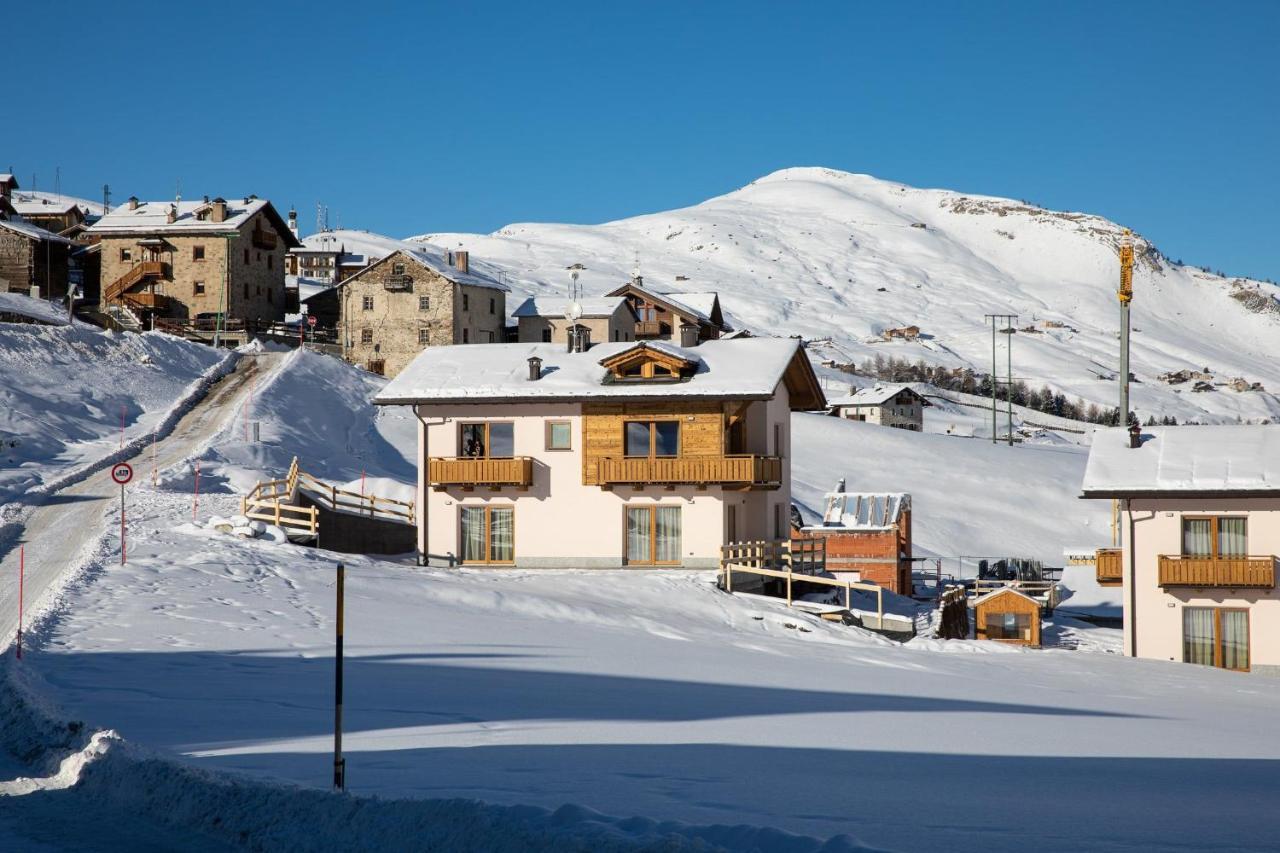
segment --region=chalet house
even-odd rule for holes
[[[511,314],[517,321],[517,340],[522,343],[551,342],[570,342],[571,328],[576,326],[580,335],[585,335],[585,343],[614,342],[627,342],[635,339],[636,317],[627,300],[621,297],[599,297],[576,300],[553,297],[528,298]]]
[[[732,329],[724,322],[717,294],[713,292],[697,293],[661,293],[644,288],[641,276],[635,276],[633,280],[606,295],[625,298],[636,318],[634,340],[668,340],[685,347],[694,346],[703,341],[714,340]]]
[[[425,246],[404,247],[369,265],[337,286],[307,300],[309,309],[321,314],[336,306],[338,331],[344,360],[381,375],[395,376],[425,348],[455,344],[498,343],[505,341],[507,286],[470,269],[468,252],[460,251],[441,254]]]
[[[285,255],[298,242],[294,235],[269,201],[250,196],[238,200],[168,201],[143,202],[133,197],[100,219],[85,234],[100,239],[101,302],[144,319],[149,316],[190,320],[223,317],[254,323],[271,322],[283,318],[285,303]]]
[[[604,342],[574,353],[561,343],[515,343],[478,347],[433,347],[425,350],[374,398],[378,405],[411,405],[419,422],[418,547],[421,562],[432,565],[614,568],[626,566],[717,568],[723,545],[740,540],[785,538],[790,500],[790,412],[824,407],[822,391],[798,340],[754,339],[681,348],[666,342]]]
[[[87,216],[78,203],[65,199],[20,195],[11,198],[13,208],[26,221],[51,232],[72,238],[78,233],[78,227],[84,224]]]
[[[65,297],[68,287],[72,241],[29,223],[15,215],[0,211],[0,291],[36,295],[48,299]]]
[[[801,526],[795,533],[802,538],[825,538],[827,569],[839,578],[877,584],[896,593],[908,596],[912,594],[912,536],[910,495],[903,493],[845,493],[843,480],[834,492],[827,495],[821,524]]]
[[[859,390],[848,396],[831,400],[831,414],[844,418],[914,431],[923,431],[923,408],[929,405],[921,395],[908,386],[882,384],[878,383],[872,387]]]
[[[1120,501],[1122,545],[1119,553],[1126,655],[1191,663],[1280,675],[1280,600],[1275,585],[1277,556],[1280,552],[1280,425],[1243,426],[1235,425],[1111,429],[1095,431],[1083,484],[1083,497]]]

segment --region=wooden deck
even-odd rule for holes
[[[1160,555],[1159,560],[1159,584],[1163,587],[1225,587],[1271,589],[1275,587],[1275,556],[1258,556],[1223,558],[1169,555]]]
[[[428,462],[428,482],[434,490],[442,490],[448,487],[460,487],[464,489],[473,489],[478,486],[497,488],[507,486],[526,488],[533,483],[533,461],[531,457],[495,458],[453,457],[431,457]]]
[[[726,455],[722,456],[648,457],[603,457],[598,460],[598,479],[601,486],[624,485],[658,485],[679,484],[710,485],[736,485],[755,488],[779,488],[782,476],[782,463],[780,457],[745,455]]]

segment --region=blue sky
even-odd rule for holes
[[[115,197],[171,198],[179,179],[185,196],[257,194],[299,209],[305,231],[312,230],[316,201],[328,204],[332,221],[399,236],[437,230],[489,231],[513,221],[596,222],[695,203],[788,165],[822,165],[910,183],[1026,199],[1049,207],[1096,212],[1139,230],[1175,258],[1236,274],[1280,279],[1280,59],[1280,2],[1190,2],[614,3],[113,3],[82,6],[21,2],[5,8],[5,25],[22,97],[7,104],[0,170],[13,166],[23,184],[51,188],[59,166],[64,191],[97,199],[108,182]]]

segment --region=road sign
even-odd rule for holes
[[[313,327],[317,326],[317,320],[316,316],[312,315],[307,315],[307,322],[308,326]]]
[[[111,471],[111,478],[118,484],[123,485],[127,483],[132,479],[133,473],[132,467],[127,463],[122,462],[114,465]]]

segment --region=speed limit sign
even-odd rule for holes
[[[127,463],[122,462],[114,465],[111,471],[111,478],[118,484],[123,485],[127,483],[132,479],[133,473],[132,467]]]

